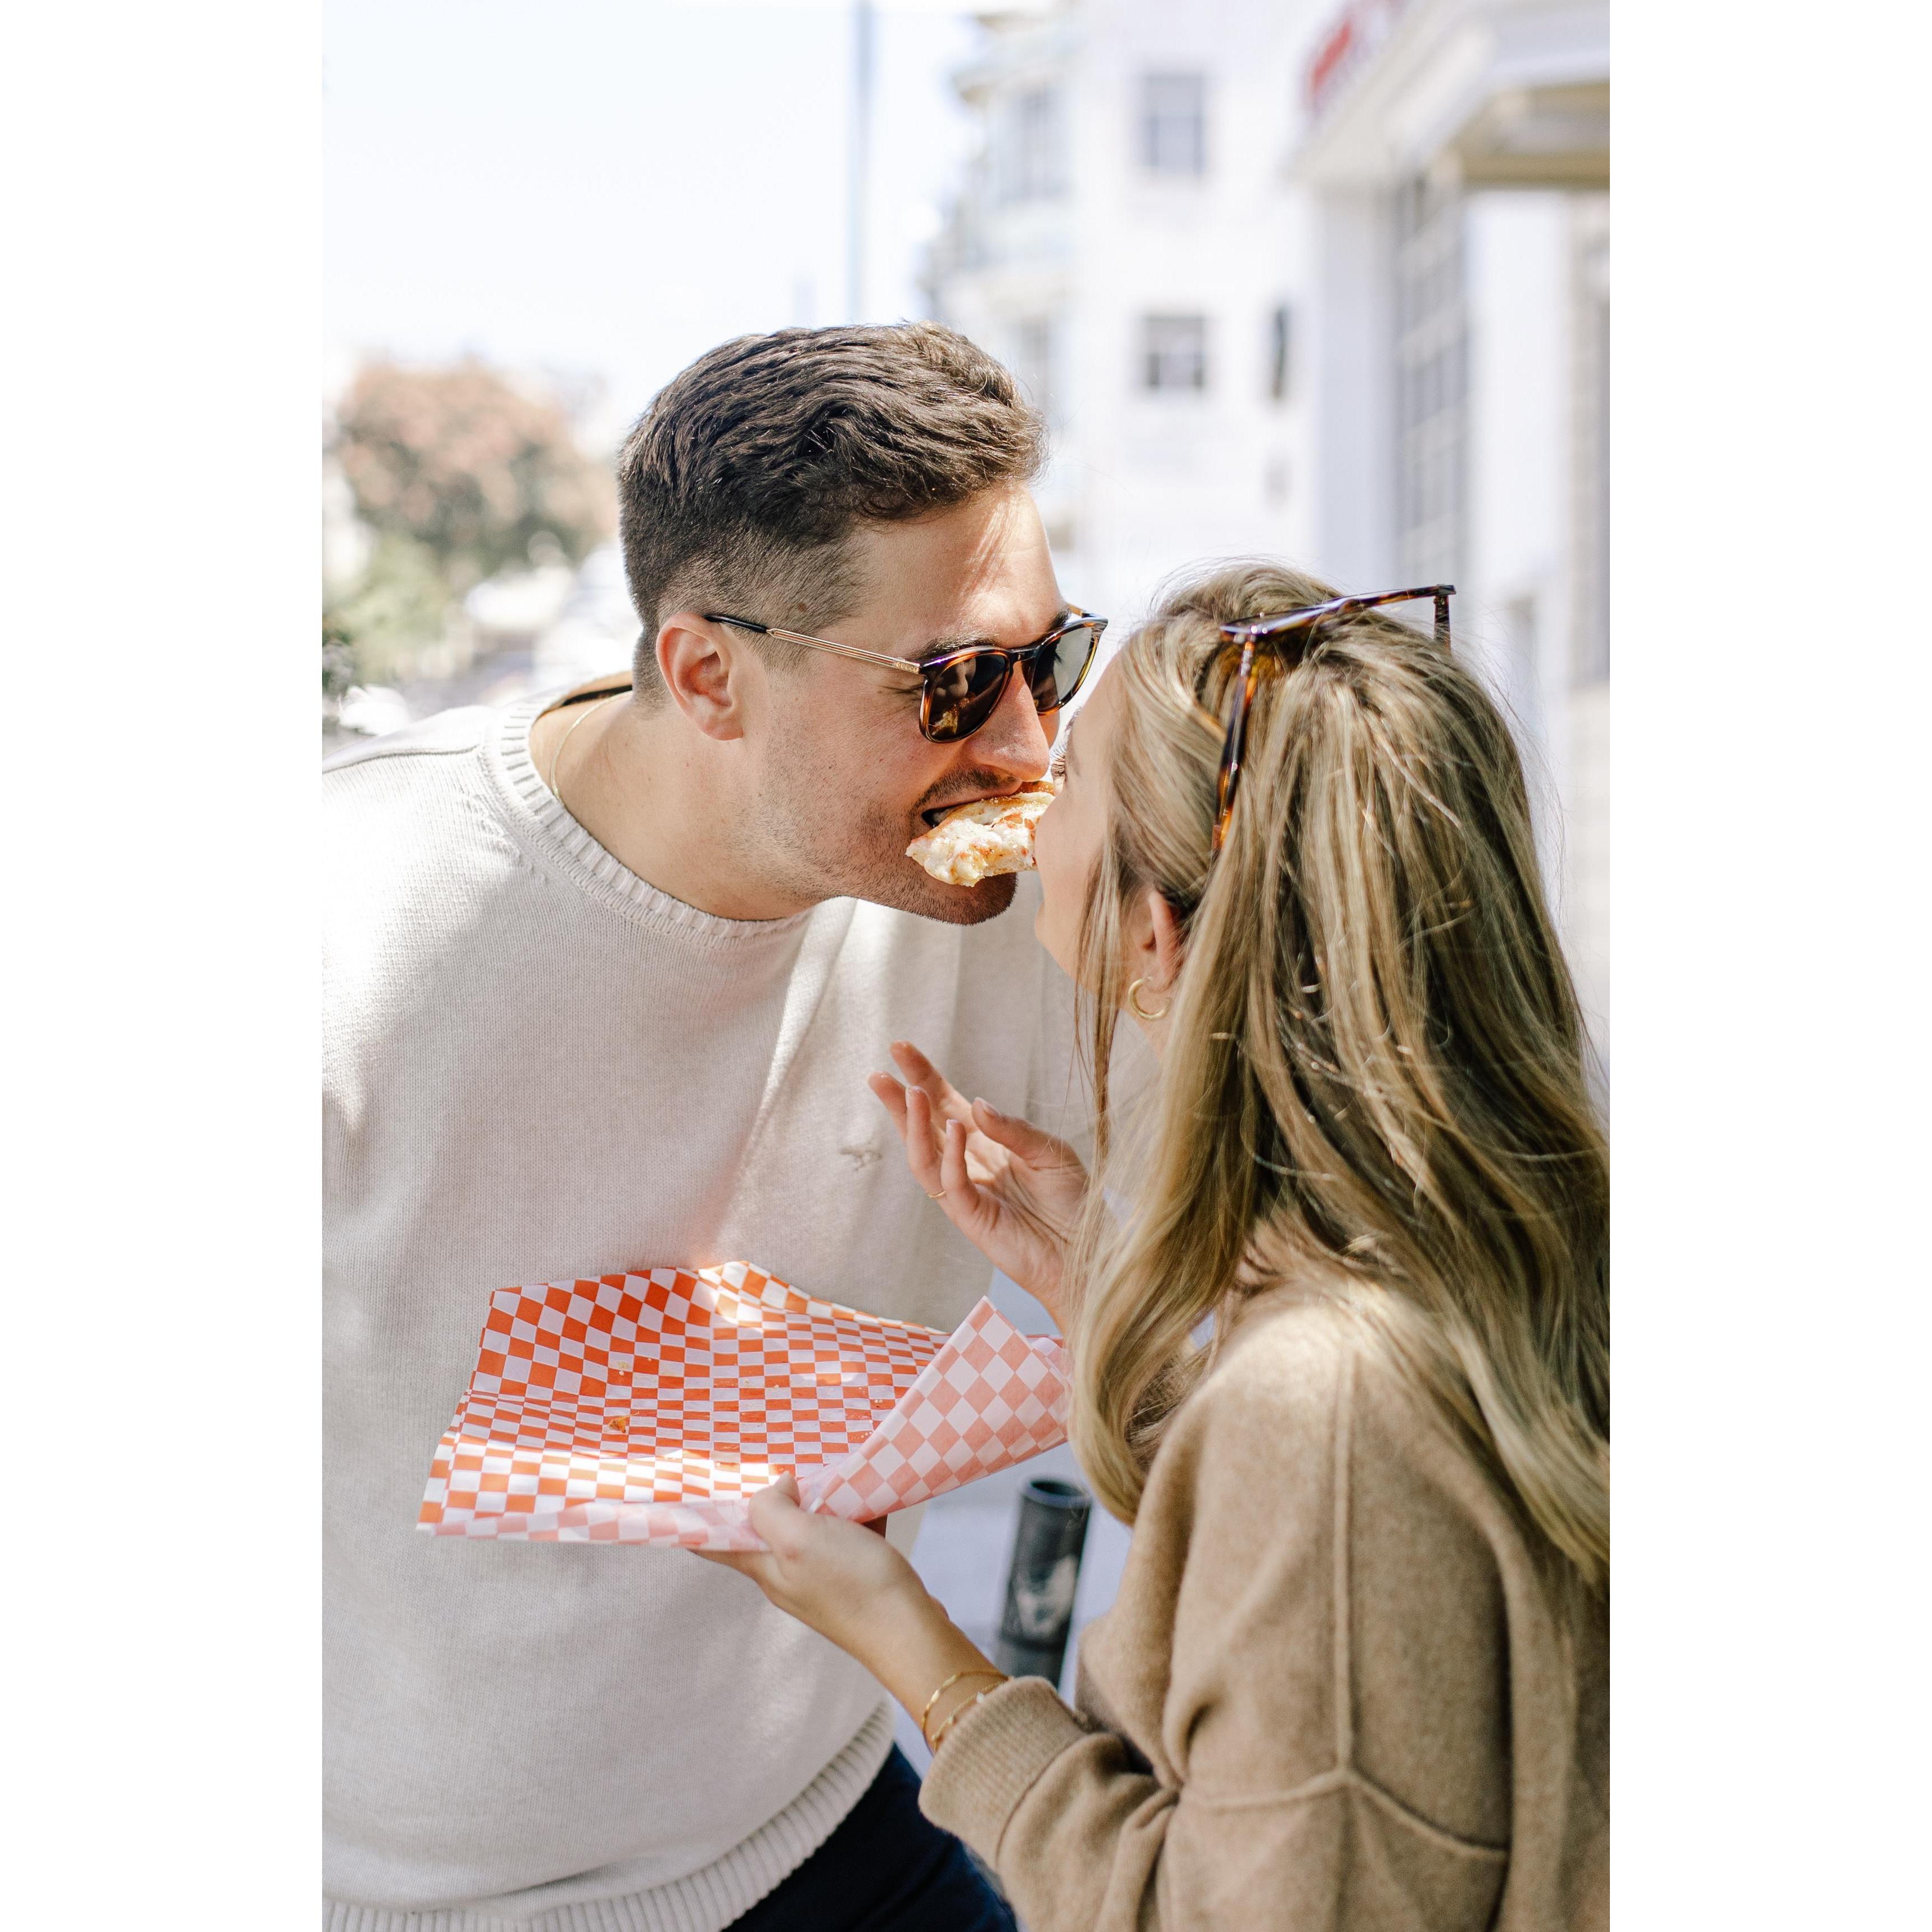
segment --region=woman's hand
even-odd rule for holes
[[[883,1072],[869,1076],[868,1084],[890,1112],[902,1135],[912,1174],[929,1196],[936,1197],[950,1219],[1003,1273],[1041,1301],[1064,1331],[1067,1318],[1059,1306],[1066,1249],[1086,1196],[1088,1180],[1083,1164],[1068,1143],[993,1108],[984,1099],[968,1102],[916,1047],[895,1042],[891,1050],[906,1083]]]
[[[926,1591],[911,1566],[874,1527],[801,1509],[796,1481],[788,1474],[754,1496],[748,1504],[751,1525],[769,1547],[764,1552],[698,1551],[694,1553],[750,1576],[773,1604],[815,1630],[862,1664],[918,1720],[935,1689],[956,1672],[974,1672],[975,1677],[947,1693],[947,1702],[929,1714],[935,1724],[943,1721],[950,1704],[986,1686],[990,1666]]]
[[[886,1540],[880,1525],[862,1525],[830,1514],[806,1512],[801,1507],[796,1480],[789,1474],[753,1496],[749,1505],[750,1524],[768,1546],[764,1552],[700,1551],[694,1552],[752,1576],[772,1603],[865,1662],[868,1634],[916,1599],[930,1600],[911,1564]]]

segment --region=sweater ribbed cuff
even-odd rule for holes
[[[1013,1810],[1052,1762],[1090,1732],[1044,1678],[1022,1677],[998,1688],[957,1720],[944,1741],[921,1788],[920,1803],[928,1820],[961,1838],[996,1869],[999,1844]]]

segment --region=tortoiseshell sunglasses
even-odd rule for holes
[[[1256,647],[1263,642],[1274,644],[1276,658],[1285,673],[1303,662],[1313,628],[1328,620],[1370,608],[1424,598],[1434,600],[1434,640],[1446,652],[1450,647],[1449,603],[1456,586],[1444,584],[1339,598],[1265,617],[1220,625],[1222,636],[1242,646],[1218,778],[1216,814],[1210,851],[1217,855],[1226,839],[1242,770],[1246,725],[1263,665]]]
[[[706,620],[920,677],[921,688],[919,728],[927,740],[942,743],[958,742],[981,730],[997,710],[1016,667],[1022,667],[1039,712],[1054,712],[1072,700],[1088,674],[1108,620],[1074,610],[1066,620],[1041,638],[1017,648],[976,645],[919,661],[892,656],[722,614],[704,614]]]

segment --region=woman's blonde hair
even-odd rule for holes
[[[1334,1294],[1499,1481],[1530,1529],[1593,1590],[1608,1581],[1607,1158],[1586,1084],[1585,1033],[1539,878],[1522,770],[1504,720],[1476,679],[1425,635],[1373,611],[1323,626],[1298,668],[1264,676],[1250,715],[1242,778],[1223,850],[1210,862],[1224,714],[1236,658],[1217,626],[1322,602],[1336,593],[1299,572],[1259,562],[1222,568],[1174,592],[1120,650],[1108,830],[1082,920],[1080,981],[1094,1005],[1088,1042],[1100,1112],[1099,1172],[1120,1165],[1106,1077],[1124,989],[1124,919],[1150,886],[1175,914],[1185,944],[1128,1220],[1116,1227],[1096,1186],[1073,1249],[1074,1441],[1102,1502],[1131,1522],[1166,1420],[1214,1358],[1192,1338],[1211,1316],[1216,1341],[1248,1294],[1291,1280]]]

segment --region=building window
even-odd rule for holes
[[[1027,400],[1053,425],[1060,422],[1055,368],[1055,332],[1052,316],[1041,316],[1022,319],[1015,325],[1010,368]]]
[[[1206,318],[1198,316],[1152,316],[1144,318],[1142,365],[1142,386],[1150,391],[1202,392],[1208,387]]]
[[[1572,206],[1571,386],[1572,432],[1572,677],[1579,687],[1600,684],[1610,674],[1609,590],[1609,248],[1607,202],[1603,197],[1580,197]]]
[[[1142,80],[1139,128],[1139,157],[1142,164],[1151,172],[1168,176],[1199,176],[1206,172],[1206,81],[1199,74],[1164,74],[1146,75]]]
[[[1397,194],[1396,214],[1396,404],[1398,574],[1406,584],[1458,580],[1464,550],[1467,450],[1467,330],[1463,253],[1464,202],[1460,190],[1420,180],[1406,184]]]
[[[1521,596],[1510,600],[1502,611],[1502,662],[1498,668],[1500,694],[1524,750],[1541,752],[1544,746],[1537,605],[1533,596]]]
[[[1268,393],[1273,401],[1281,402],[1287,398],[1290,384],[1291,314],[1286,304],[1278,304],[1273,310],[1269,321],[1268,356]]]
[[[1060,98],[1055,88],[1040,87],[1010,96],[1006,107],[998,175],[1001,201],[1015,202],[1052,198],[1065,191],[1066,178]]]

